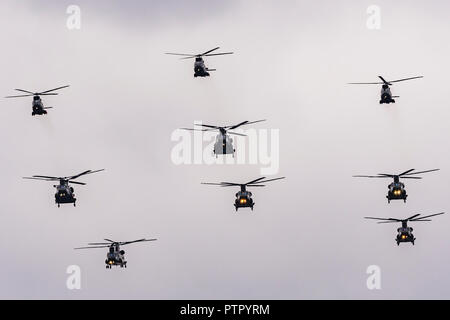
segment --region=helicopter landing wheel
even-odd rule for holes
[[[58,208],[60,208],[60,203],[57,204]]]
[[[397,240],[397,244],[399,247],[399,242]]]
[[[74,201],[73,206],[76,207],[76,203]]]

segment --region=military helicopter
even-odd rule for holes
[[[275,178],[276,179],[263,180],[267,177],[262,177],[243,184],[226,182],[216,183],[201,183],[207,185],[215,185],[223,187],[229,187],[236,186],[240,187],[240,191],[236,195],[236,200],[234,205],[237,212],[239,208],[246,208],[250,207],[252,211],[255,204],[252,198],[252,193],[246,190],[247,187],[264,187],[266,186],[261,184],[277,180],[285,179],[285,177]]]
[[[378,77],[382,80],[382,82],[366,83],[348,83],[351,84],[369,84],[382,85],[381,92],[381,98],[379,102],[381,104],[386,104],[395,103],[395,99],[393,98],[399,98],[399,96],[393,96],[391,92],[390,87],[393,83],[410,80],[415,79],[423,78],[423,76],[420,76],[402,79],[390,81],[387,81],[381,76]]]
[[[245,121],[235,125],[222,127],[210,125],[200,124],[194,124],[205,128],[207,129],[200,129],[182,128],[183,130],[196,131],[213,131],[218,130],[219,134],[217,135],[214,147],[213,153],[218,157],[218,155],[223,155],[232,154],[234,158],[235,149],[233,146],[233,139],[229,135],[245,136],[247,135],[234,132],[230,132],[229,130],[233,130],[245,125],[249,125],[265,121],[267,120],[260,120],[256,121]]]
[[[207,51],[201,54],[189,54],[169,53],[165,53],[169,55],[184,56],[184,57],[180,59],[190,59],[195,58],[194,69],[194,77],[209,77],[210,75],[209,71],[216,71],[216,69],[211,69],[207,68],[204,62],[203,57],[213,56],[226,55],[234,54],[232,53],[234,52],[216,53],[213,54],[212,52],[217,50],[221,47],[217,47],[215,48]]]
[[[412,172],[416,169],[411,169],[399,174],[379,174],[375,176],[356,175],[352,177],[375,178],[392,178],[395,180],[388,187],[389,191],[386,197],[389,204],[391,200],[403,200],[405,203],[408,196],[405,189],[405,185],[400,182],[400,178],[405,179],[423,179],[414,175],[420,174],[437,171],[440,169],[435,169],[417,172]]]
[[[41,97],[42,96],[58,95],[58,93],[54,93],[53,90],[54,91],[69,87],[69,85],[65,86],[64,86],[49,90],[41,92],[38,92],[34,93],[26,90],[20,89],[14,89],[17,91],[27,93],[26,95],[25,95],[8,96],[4,98],[11,98],[28,97],[33,96],[32,109],[32,116],[39,115],[43,115],[47,114],[47,109],[52,109],[52,107],[44,107]]]
[[[59,185],[53,185],[56,189],[55,198],[55,202],[60,208],[60,204],[71,203],[76,207],[76,200],[73,188],[69,184],[87,185],[82,182],[72,181],[82,176],[99,172],[104,171],[103,169],[93,171],[88,170],[76,175],[67,177],[57,177],[47,176],[35,175],[31,177],[24,177],[24,179],[40,180],[49,181],[59,181]]]
[[[402,242],[410,242],[414,245],[416,239],[413,234],[413,228],[407,226],[408,221],[413,222],[421,222],[432,221],[428,218],[444,214],[444,212],[441,213],[439,213],[426,216],[420,217],[420,214],[417,214],[405,219],[383,218],[365,217],[365,219],[380,220],[378,223],[396,223],[400,222],[402,225],[402,227],[397,229],[398,234],[395,240],[398,246]]]
[[[119,242],[108,239],[104,239],[108,243],[89,243],[87,247],[83,247],[75,248],[75,250],[85,249],[102,248],[109,248],[109,252],[107,253],[107,257],[105,261],[106,269],[110,269],[114,266],[119,266],[122,268],[127,268],[127,262],[124,256],[126,251],[121,250],[120,247],[126,245],[134,243],[143,242],[155,241],[158,239],[143,239],[131,241],[123,242]]]

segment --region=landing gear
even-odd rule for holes
[[[74,201],[73,206],[76,207],[76,202],[75,203]]]
[[[60,208],[60,203],[57,203],[58,208]]]
[[[395,241],[397,242],[397,246],[399,246],[399,241]]]

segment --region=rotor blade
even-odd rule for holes
[[[104,240],[112,243],[116,243],[117,242],[109,239],[104,239]]]
[[[35,95],[35,93],[25,90],[21,89],[13,89],[16,91],[27,93],[33,95]]]
[[[201,55],[204,56],[208,57],[210,56],[214,56],[229,55],[234,54],[234,52],[224,52],[226,53],[221,53],[211,54]]]
[[[219,129],[222,127],[210,125],[204,124],[196,124],[194,125],[199,126],[215,129]]]
[[[66,88],[70,87],[68,86],[70,85],[65,85],[67,86],[64,86],[48,90],[44,91],[40,93],[36,93],[39,95],[42,95],[50,92]]]
[[[349,84],[356,85],[354,84],[358,85],[360,84],[363,85],[381,85],[385,83],[381,82],[372,82],[370,83],[347,83]]]
[[[246,136],[248,135],[238,133],[232,132],[227,131],[228,134],[240,136]]]
[[[377,220],[382,221],[397,222],[401,222],[402,220],[391,218],[384,218],[368,217],[363,217],[366,219]]]
[[[433,221],[431,219],[421,220],[423,219],[419,219],[415,220],[410,220],[410,222],[428,222]]]
[[[390,176],[374,176],[358,175],[354,175],[353,177],[368,178],[390,178]]]
[[[196,131],[206,132],[209,131],[215,131],[215,129],[200,129],[184,128],[180,128],[181,130]]]
[[[400,178],[402,179],[422,179],[422,177],[407,176],[403,176],[403,177]]]
[[[100,170],[91,171],[93,170],[88,170],[77,175],[70,177],[67,178],[70,180],[77,179],[79,177],[87,174],[91,174],[103,171],[106,169],[98,169]]]
[[[182,60],[188,59],[197,58],[197,56],[189,56],[191,57],[187,57],[179,58]]]
[[[423,78],[423,76],[417,76],[415,77],[414,77],[402,79],[391,81],[389,82],[392,83],[404,81],[415,79]]]
[[[73,184],[82,185],[86,185],[86,183],[74,181],[68,180],[69,183]]]
[[[109,248],[110,246],[111,245],[107,245],[103,246],[98,246],[84,247],[74,248],[74,250],[86,249],[101,248]]]
[[[415,170],[416,169],[410,169],[398,175],[399,176],[405,175]]]
[[[49,179],[45,178],[29,177],[23,177],[23,179],[34,180],[49,181],[56,181],[59,179]]]
[[[237,128],[248,123],[250,121],[246,121],[239,123],[239,124],[228,127],[226,127],[227,129],[232,130]]]
[[[442,212],[440,213],[434,214],[426,216],[420,217],[415,220],[414,219],[410,221],[416,221],[425,219],[435,216],[442,215],[446,212]]]
[[[248,187],[264,187],[267,185],[253,184],[251,185],[245,185]]]
[[[264,183],[273,181],[285,179],[285,177],[280,177],[278,178],[271,179],[267,180],[263,180],[256,183],[260,184],[258,183]]]
[[[44,94],[39,94],[39,96],[51,96],[60,95],[57,93],[42,93]]]
[[[55,179],[58,180],[62,178],[58,177],[48,176],[38,175],[33,175],[33,178],[40,178],[53,179],[51,180]]]
[[[14,98],[27,97],[35,96],[32,94],[28,94],[30,95],[21,95],[9,96],[4,97],[6,98]]]
[[[89,246],[107,246],[105,245],[109,246],[112,244],[109,243],[88,243]]]
[[[125,242],[121,242],[118,244],[122,245],[126,245],[134,243],[143,242],[148,242],[155,241],[158,239],[142,239],[138,240]]]
[[[258,182],[259,181],[264,180],[262,179],[266,179],[266,177],[263,177],[256,179],[246,183],[246,185],[250,184],[254,184]]]
[[[406,174],[407,176],[426,173],[438,171],[441,169],[432,169],[430,170],[415,172],[407,174]]]
[[[194,54],[189,54],[173,53],[166,53],[164,54],[178,56],[192,57],[196,57],[196,55]]]
[[[386,221],[378,222],[378,224],[390,223],[394,223],[403,222],[400,220],[396,221],[398,220],[393,220],[391,221]]]
[[[219,49],[221,47],[216,47],[216,48],[209,50],[201,54],[198,55],[200,56],[204,56],[210,53]]]
[[[385,80],[382,76],[378,76],[383,82],[384,84],[389,85],[391,84]]]
[[[417,215],[414,215],[404,220],[411,220],[420,216],[420,214],[415,214]]]

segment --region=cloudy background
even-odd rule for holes
[[[448,126],[450,99],[448,90],[450,13],[449,1],[256,1],[90,1],[5,1],[0,3],[0,89],[2,96],[13,94],[13,87],[39,91],[70,84],[58,97],[44,97],[46,105],[55,107],[44,117],[31,117],[31,98],[1,100],[0,197],[0,249],[3,258],[0,269],[0,298],[51,299],[311,299],[450,298],[449,216],[436,217],[433,222],[415,225],[416,245],[395,245],[396,224],[380,225],[363,219],[365,215],[402,218],[417,213],[429,214],[449,210],[448,192],[450,185]],[[195,120],[224,125],[259,119],[269,119],[257,128],[280,129],[280,174],[288,178],[255,191],[255,212],[243,210],[236,214],[233,205],[235,190],[201,186],[200,181],[247,181],[260,176],[259,165],[173,165],[171,133],[177,128],[191,126]],[[88,186],[75,186],[78,207],[54,205],[52,183],[20,179],[33,174],[68,175],[103,167],[107,171],[81,179]],[[411,168],[421,170],[441,168],[440,172],[426,175],[422,181],[407,181],[408,202],[387,203],[385,197],[389,180],[355,180],[353,174],[399,173]],[[106,249],[76,251],[72,248],[106,238],[123,241],[156,236],[157,242],[126,246],[128,269],[104,269]],[[163,52],[201,52],[217,46],[236,55],[207,58],[207,65],[219,69],[208,79],[194,79],[192,61],[181,61]],[[379,86],[347,86],[346,82],[377,81],[378,74],[391,79],[422,75],[426,78],[394,85],[393,93],[401,96],[393,106],[379,105]],[[66,268],[78,264],[82,271],[82,290],[66,289]],[[381,266],[382,290],[368,291],[366,270],[369,265]],[[81,7],[81,30],[68,30],[66,9],[72,3]],[[367,29],[367,8],[374,3],[381,8],[381,30]]]

